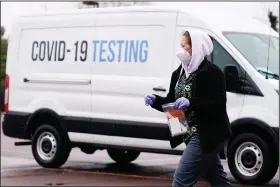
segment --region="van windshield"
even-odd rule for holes
[[[279,79],[279,37],[271,36],[269,42],[269,35],[251,33],[233,32],[224,32],[225,37],[237,48],[252,65],[256,68],[258,72],[265,76],[272,79]],[[268,71],[266,70],[268,65]],[[270,46],[269,44],[270,41]]]

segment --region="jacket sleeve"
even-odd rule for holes
[[[198,110],[202,112],[212,113],[216,113],[218,111],[222,111],[226,110],[226,101],[227,103],[226,94],[226,86],[224,76],[221,70],[216,67],[211,67],[197,76],[195,85],[196,85],[195,95],[194,97],[190,99],[190,105],[194,110]]]
[[[175,100],[175,88],[177,80],[177,73],[178,69],[174,71],[172,75],[170,84],[169,91],[166,97],[162,97],[158,95],[154,94],[152,94],[156,96],[156,97],[155,101],[153,105],[151,105],[151,107],[161,112],[163,112],[162,105],[172,102],[176,101]]]

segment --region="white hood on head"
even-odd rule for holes
[[[186,74],[190,74],[196,71],[201,64],[205,57],[211,54],[213,50],[213,44],[211,39],[208,35],[207,33],[201,31],[195,30],[188,30],[188,31],[190,34],[192,46],[192,55],[191,60],[188,66],[186,67],[182,66],[185,70]]]

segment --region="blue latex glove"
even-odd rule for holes
[[[156,96],[152,95],[146,95],[145,98],[145,102],[146,106],[153,105],[154,102],[156,98]]]
[[[180,109],[187,107],[189,107],[190,103],[188,99],[184,97],[180,97],[182,98],[178,98],[175,103],[174,106],[174,108],[179,110]]]

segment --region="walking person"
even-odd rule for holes
[[[220,160],[219,153],[223,148],[231,133],[229,124],[229,120],[226,109],[226,87],[223,72],[215,65],[208,61],[206,57],[212,53],[213,49],[213,44],[209,36],[205,33],[201,31],[185,31],[181,37],[181,45],[182,49],[177,53],[177,57],[181,60],[181,65],[172,74],[169,91],[166,97],[162,97],[158,95],[147,95],[145,98],[145,104],[163,113],[162,104],[173,103],[176,109],[183,109],[185,115],[189,125],[190,131],[179,137],[170,137],[170,144],[173,149],[183,142],[187,145],[183,153],[177,168],[174,174],[173,179],[172,186],[192,186],[198,181],[203,178],[207,180],[212,186],[231,186]]]

